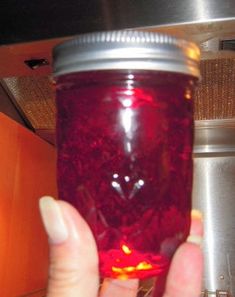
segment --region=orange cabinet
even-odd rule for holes
[[[4,115],[0,113],[0,297],[10,297],[23,296],[32,292],[36,292],[46,287],[48,262],[48,252],[47,239],[40,220],[38,208],[38,201],[39,197],[46,194],[56,196],[56,153],[55,148],[44,141],[37,136]]]

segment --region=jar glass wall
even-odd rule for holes
[[[176,249],[188,236],[190,225],[192,174],[193,116],[193,91],[198,78],[188,74],[160,71],[130,70],[103,70],[79,72],[58,76],[57,81],[57,137],[58,159],[58,179],[59,197],[73,204],[87,221],[95,237],[99,253],[101,276],[124,279],[131,278],[144,278],[163,273],[167,271],[171,257]]]

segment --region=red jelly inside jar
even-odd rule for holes
[[[75,206],[88,223],[95,237],[99,253],[99,263],[101,276],[121,279],[136,278],[144,278],[161,274],[167,271],[171,258],[176,249],[188,236],[190,224],[192,173],[193,113],[192,93],[196,79],[188,75],[156,71],[90,71],[59,76],[57,83],[57,137],[58,159],[58,179],[59,197]]]

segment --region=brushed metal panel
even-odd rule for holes
[[[218,155],[213,157],[207,156],[200,158],[195,158],[193,199],[194,207],[202,210],[204,216],[205,238],[204,242],[205,262],[205,282],[204,287],[212,291],[216,291],[216,289],[231,290],[231,293],[235,294],[234,288],[235,276],[235,190],[235,153],[233,155],[222,157]]]
[[[205,234],[203,247],[205,255],[205,266],[204,287],[209,291],[223,290],[230,292],[234,297],[235,291],[235,199],[235,151],[234,147],[235,137],[235,128],[231,129],[231,125],[234,121],[205,121],[204,128],[207,132],[201,135],[197,138],[198,133],[196,127],[196,148],[198,143],[202,144],[204,136],[204,143],[207,148],[194,156],[194,175],[193,198],[193,207],[201,210],[204,215],[204,220]],[[222,138],[227,136],[226,141]],[[212,122],[214,122],[214,129],[212,126]],[[218,137],[220,133],[222,137]],[[216,144],[216,152],[214,149]]]
[[[198,154],[197,157],[203,157],[203,153],[221,153],[218,155],[225,154],[235,152],[235,119],[222,119],[218,120],[205,120],[195,121],[195,138],[194,153]],[[212,155],[207,155],[210,156]]]
[[[202,23],[212,23],[220,21],[224,21],[235,20],[235,4],[234,0],[199,0],[195,1],[181,0],[140,0],[136,1],[130,0],[82,0],[78,1],[74,0],[67,1],[65,0],[57,1],[53,0],[49,1],[44,0],[36,1],[8,1],[1,2],[0,19],[1,30],[0,35],[0,44],[7,44],[24,42],[28,41],[75,35],[80,33],[103,30],[133,28],[141,27],[172,26],[191,23],[195,24]]]

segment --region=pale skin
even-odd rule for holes
[[[98,256],[95,241],[90,229],[84,220],[74,208],[66,202],[60,201],[56,201],[49,197],[45,197],[41,199],[40,206],[41,213],[45,229],[49,237],[50,255],[50,261],[47,297],[136,297],[138,288],[138,280],[134,279],[126,281],[107,279],[104,283],[103,288],[99,290]],[[201,292],[203,258],[200,246],[203,231],[201,217],[200,213],[194,212],[192,216],[191,232],[188,241],[182,244],[176,252],[173,258],[166,282],[165,292],[163,297],[199,297]],[[61,226],[60,231],[56,226]]]

